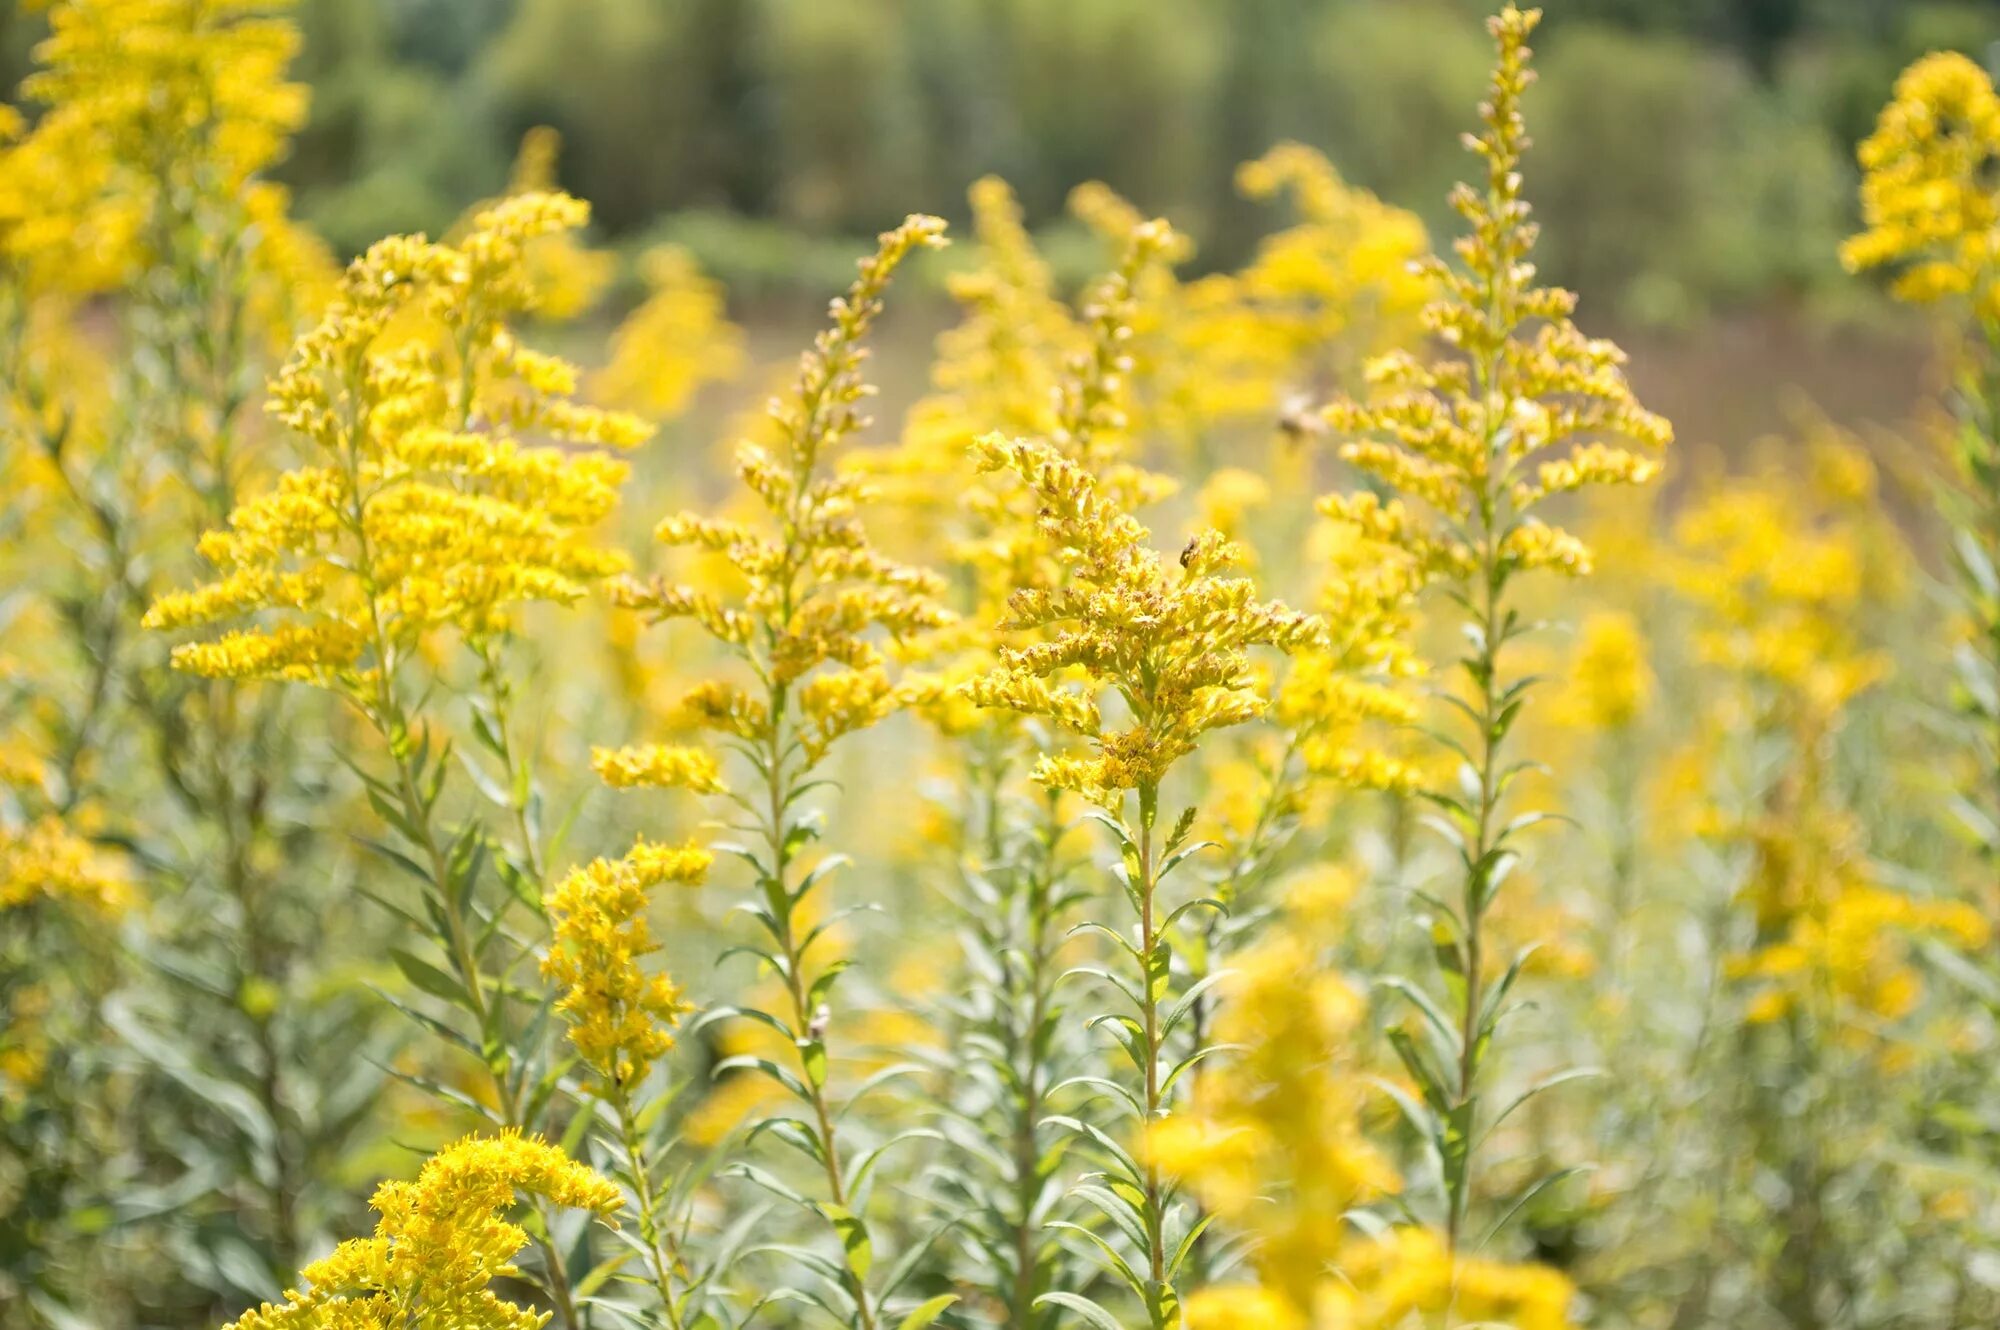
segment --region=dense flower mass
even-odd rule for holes
[[[1383,57],[1420,30],[1425,75],[1458,79],[1457,33],[1389,2],[1249,6],[1186,34],[1200,3],[930,6],[906,31],[867,27],[899,3],[610,5],[580,25],[560,0],[441,26],[431,4],[353,28],[345,7],[282,0],[45,0],[19,109],[0,107],[0,1330],[1904,1330],[2000,1325],[1991,1065],[2000,1042],[2000,93],[1968,56],[1914,64],[1861,150],[1863,231],[1844,248],[1947,334],[1944,448],[1809,427],[1756,443],[1730,435],[1756,374],[1717,393],[1700,431],[1716,437],[1657,499],[1673,430],[1640,403],[1614,344],[1577,327],[1576,296],[1539,284],[1526,120],[1537,12],[1507,5],[1453,197],[1462,238],[1432,256],[1419,216],[1386,201],[1431,167],[1280,143],[1190,230],[1132,201],[1180,197],[1168,152],[1070,192],[1017,152],[1017,125],[983,124],[981,152],[1020,171],[966,199],[973,244],[921,213],[882,233],[796,364],[743,374],[794,315],[787,291],[826,291],[817,244],[721,214],[644,217],[651,165],[739,146],[675,111],[740,103],[759,128],[725,198],[839,226],[844,156],[797,180],[804,105],[752,91],[808,74],[894,134],[912,109],[958,104],[911,74],[1022,24],[1082,25],[969,81],[979,96],[1061,85],[1082,57],[1211,78],[1217,143],[1239,144],[1243,82],[1331,52],[1357,78],[1380,61],[1427,122],[1429,85]],[[1566,23],[1550,129],[1562,217],[1609,181],[1596,171],[1610,73],[1665,108],[1691,88],[1637,47]],[[1620,231],[1557,257],[1627,325],[1702,314]],[[346,75],[383,43],[439,56],[481,103],[415,123],[431,73],[408,85]],[[1708,205],[1746,192],[1761,216],[1824,143],[1781,176],[1735,145],[1713,189],[1682,190],[1675,151],[1646,178]],[[602,211],[561,189],[620,168],[598,110],[668,117]],[[553,129],[528,128],[508,172],[463,126],[543,106],[582,150],[560,163]],[[1842,65],[1773,50],[1716,124]],[[376,164],[379,138],[450,148],[417,197]],[[275,178],[314,183],[302,211],[358,255],[342,273],[289,215]],[[1049,119],[1094,152],[1117,129],[1052,100]],[[361,228],[370,216],[453,215],[436,239]],[[602,81],[531,76],[611,41]],[[641,571],[629,493],[664,505]],[[1841,355],[1873,356],[1909,322],[1872,319]],[[1702,230],[1702,263],[1733,271],[1741,255]],[[327,91],[308,133],[301,68]]]
[[[1292,652],[1318,643],[1325,629],[1319,620],[1258,599],[1248,578],[1220,576],[1236,554],[1229,541],[1211,530],[1191,539],[1179,557],[1179,575],[1168,575],[1145,527],[1104,494],[1091,474],[1046,443],[985,436],[974,445],[982,469],[1012,469],[1041,501],[1040,528],[1071,576],[1060,587],[1017,589],[1009,603],[1008,631],[1049,630],[1046,640],[1002,649],[999,668],[965,687],[977,703],[1042,717],[1091,741],[1094,757],[1044,755],[1036,779],[1102,802],[1115,802],[1124,792],[1151,787],[1209,731],[1247,721],[1264,710],[1248,670],[1248,650],[1259,645]],[[1106,723],[1097,694],[1115,691],[1129,712],[1128,724]],[[1063,674],[1080,669],[1088,686],[1082,690],[1063,686]]]
[[[1846,242],[1841,256],[1852,269],[1895,266],[1897,296],[1920,304],[1953,297],[1969,297],[1984,318],[2000,316],[1993,279],[2000,252],[2000,194],[1992,171],[2000,150],[2000,102],[1987,71],[1959,53],[1937,53],[1915,63],[1902,74],[1874,132],[1861,146],[1859,157],[1864,173],[1860,205],[1868,229]]]
[[[620,860],[599,859],[566,875],[544,902],[551,917],[554,940],[542,966],[544,976],[565,989],[556,1005],[570,1023],[570,1040],[586,1062],[601,1074],[626,1083],[642,1078],[649,1066],[672,1046],[671,1030],[688,1007],[671,979],[642,969],[641,958],[657,949],[645,914],[652,888],[665,884],[698,885],[714,857],[698,847],[670,847],[641,842]]]
[[[449,628],[476,639],[505,629],[510,609],[529,600],[571,601],[626,566],[623,556],[598,544],[592,530],[614,506],[625,466],[596,447],[631,447],[650,432],[633,417],[576,403],[574,367],[519,343],[508,319],[532,307],[533,288],[525,261],[531,241],[582,225],[587,207],[562,195],[526,194],[498,203],[455,247],[400,237],[378,243],[348,269],[338,301],[299,343],[272,387],[272,411],[307,443],[315,462],[285,474],[272,491],[240,504],[225,529],[205,536],[200,551],[223,575],[195,590],[163,597],[147,615],[156,630],[238,623],[218,639],[179,647],[174,662],[190,672],[215,676],[287,678],[323,684],[361,668],[389,670],[436,629]],[[511,436],[530,432],[583,448],[525,445]]]
[[[522,1193],[562,1207],[608,1214],[618,1207],[622,1195],[614,1184],[538,1138],[508,1135],[464,1138],[429,1159],[413,1182],[383,1182],[371,1201],[379,1217],[373,1237],[348,1240],[302,1272],[309,1291],[289,1293],[281,1305],[266,1304],[232,1323],[233,1330],[378,1330],[414,1324],[444,1330],[537,1330],[547,1317],[507,1301],[490,1287],[494,1280],[517,1275],[512,1259],[529,1243],[528,1233],[505,1217]]]
[[[1325,413],[1336,434],[1350,437],[1340,456],[1403,496],[1384,504],[1368,493],[1328,498],[1326,513],[1406,552],[1423,576],[1475,581],[1482,564],[1507,571],[1551,568],[1574,575],[1589,571],[1589,553],[1575,537],[1540,520],[1535,511],[1554,496],[1597,485],[1643,483],[1658,473],[1657,452],[1673,438],[1670,425],[1638,404],[1623,374],[1624,354],[1608,340],[1586,338],[1571,321],[1577,298],[1568,291],[1534,285],[1536,228],[1522,193],[1521,156],[1528,143],[1519,101],[1533,79],[1526,40],[1540,13],[1509,8],[1494,22],[1500,53],[1480,135],[1467,140],[1487,168],[1483,188],[1461,184],[1450,200],[1469,230],[1454,246],[1461,268],[1430,258],[1425,267],[1442,292],[1423,312],[1423,326],[1453,354],[1428,361],[1394,351],[1367,367],[1374,393],[1363,401],[1340,400]]]

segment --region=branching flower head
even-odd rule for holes
[[[548,1317],[506,1301],[491,1289],[492,1281],[518,1274],[511,1260],[530,1242],[527,1232],[506,1217],[522,1193],[556,1205],[608,1215],[622,1204],[620,1188],[542,1140],[510,1132],[497,1137],[465,1137],[427,1161],[414,1182],[384,1182],[371,1200],[379,1216],[374,1237],[344,1241],[331,1255],[303,1270],[309,1292],[290,1292],[282,1305],[266,1304],[233,1322],[229,1330],[382,1330],[415,1324],[447,1330],[538,1330]]]
[[[307,443],[315,462],[284,475],[272,491],[239,504],[227,528],[204,536],[200,551],[222,574],[201,588],[161,598],[146,617],[149,628],[236,624],[219,639],[176,648],[175,665],[205,676],[293,678],[326,685],[361,668],[388,670],[438,628],[481,639],[506,629],[512,608],[529,601],[569,602],[626,565],[621,555],[598,544],[591,531],[612,509],[627,468],[599,448],[633,446],[650,431],[634,418],[576,403],[574,367],[519,344],[508,323],[535,298],[524,255],[533,239],[582,225],[588,208],[567,196],[530,194],[498,204],[456,247],[399,237],[378,243],[348,269],[336,304],[298,344],[272,386],[271,410]],[[584,449],[517,443],[515,432],[534,432]]]
[[[1433,258],[1424,266],[1443,294],[1424,311],[1424,326],[1456,355],[1427,362],[1397,352],[1372,361],[1367,372],[1375,391],[1365,402],[1342,400],[1326,410],[1333,430],[1349,438],[1340,455],[1402,496],[1384,504],[1369,494],[1333,496],[1322,510],[1404,550],[1424,576],[1466,580],[1489,554],[1503,571],[1549,568],[1576,575],[1590,570],[1590,553],[1573,535],[1541,522],[1535,511],[1552,496],[1597,485],[1644,483],[1659,470],[1655,454],[1672,440],[1671,426],[1639,405],[1623,375],[1624,353],[1608,341],[1586,338],[1570,320],[1576,302],[1572,292],[1533,285],[1535,228],[1521,190],[1520,160],[1528,142],[1519,107],[1533,76],[1526,41],[1540,14],[1510,6],[1490,23],[1500,51],[1480,134],[1466,141],[1487,165],[1484,189],[1461,184],[1451,199],[1470,232],[1454,243],[1462,271]]]
[[[542,966],[543,975],[566,990],[555,1005],[570,1023],[570,1039],[581,1057],[598,1073],[622,1085],[642,1079],[650,1065],[674,1045],[671,1031],[687,1008],[677,987],[664,975],[645,971],[640,959],[657,949],[645,915],[652,889],[668,882],[693,886],[703,880],[714,856],[696,846],[670,847],[641,841],[621,859],[598,859],[569,873],[545,898],[554,940]]]
[[[75,262],[70,281],[84,289],[112,285],[166,245],[187,243],[174,222],[194,220],[216,263],[243,263],[252,277],[270,288],[251,303],[280,328],[292,300],[280,287],[316,287],[328,265],[319,244],[287,220],[285,191],[258,176],[278,161],[307,114],[306,89],[284,77],[300,41],[296,28],[280,14],[285,0],[253,5],[236,0],[64,0],[49,11],[50,36],[36,49],[37,72],[23,83],[23,94],[48,108],[0,177],[23,188],[18,198],[35,224],[14,237],[15,244]],[[7,226],[11,188],[0,184],[0,232]]]
[[[846,296],[833,302],[833,325],[804,357],[794,393],[770,405],[780,444],[774,449],[746,440],[737,451],[737,475],[765,515],[764,528],[687,512],[665,519],[655,533],[663,544],[698,548],[725,561],[745,590],[733,606],[708,589],[656,579],[645,583],[627,579],[616,588],[619,602],[656,620],[691,618],[733,654],[748,663],[768,696],[801,712],[797,739],[808,765],[815,762],[842,736],[875,722],[915,695],[892,680],[875,634],[901,640],[944,625],[950,617],[934,603],[943,588],[936,575],[892,560],[872,546],[858,516],[871,491],[857,476],[832,473],[827,464],[834,450],[864,423],[859,404],[873,391],[861,376],[866,335],[893,270],[913,251],[942,245],[942,221],[914,216],[885,236]],[[685,701],[689,718],[703,728],[736,738],[757,738],[782,719],[770,704],[725,681],[698,686]]]
[[[1259,645],[1294,652],[1321,640],[1321,621],[1257,599],[1249,579],[1220,575],[1235,553],[1226,540],[1212,531],[1192,539],[1181,554],[1179,575],[1168,575],[1145,527],[1104,494],[1093,475],[1048,444],[988,435],[973,444],[982,470],[1010,469],[1024,480],[1042,504],[1039,526],[1070,574],[1062,586],[1021,588],[1011,597],[1008,630],[1041,633],[1043,640],[1001,650],[1000,667],[965,687],[974,702],[1042,717],[1093,742],[1093,758],[1044,756],[1037,779],[1106,804],[1127,791],[1154,788],[1176,761],[1193,751],[1201,734],[1261,715],[1265,703],[1251,687],[1248,650]],[[1098,695],[1109,690],[1120,695],[1130,718],[1125,729],[1112,728],[1100,712]],[[1083,673],[1085,689],[1070,688],[1061,681],[1072,668]]]
[[[1243,194],[1262,201],[1288,197],[1299,219],[1295,225],[1265,239],[1239,280],[1246,297],[1288,342],[1288,357],[1312,370],[1329,349],[1359,334],[1361,343],[1354,352],[1372,352],[1412,332],[1417,313],[1433,292],[1418,263],[1428,253],[1428,238],[1420,218],[1384,203],[1372,193],[1349,185],[1322,153],[1299,143],[1283,143],[1238,169],[1237,184]]]

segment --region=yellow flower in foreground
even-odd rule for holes
[[[384,1182],[371,1200],[380,1217],[373,1237],[342,1242],[331,1255],[302,1271],[310,1292],[289,1292],[283,1305],[266,1304],[231,1323],[230,1330],[376,1330],[419,1325],[432,1330],[539,1330],[547,1316],[510,1303],[491,1291],[491,1281],[518,1273],[511,1260],[529,1241],[528,1233],[505,1217],[523,1193],[559,1206],[610,1215],[623,1202],[620,1188],[545,1141],[510,1132],[497,1137],[465,1137],[427,1161],[414,1182]]]

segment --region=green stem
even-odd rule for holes
[[[1155,952],[1161,946],[1156,907],[1156,872],[1154,836],[1158,799],[1156,783],[1139,787],[1140,817],[1137,890],[1139,914],[1140,974],[1142,1001],[1144,1128],[1148,1129],[1163,1117],[1164,1098],[1159,1070],[1163,1039],[1160,1005],[1161,992],[1152,975]],[[1144,1150],[1143,1179],[1145,1226],[1148,1248],[1148,1312],[1155,1330],[1166,1330],[1179,1324],[1178,1311],[1169,1312],[1175,1294],[1167,1279],[1163,1180],[1152,1150]]]
[[[1026,989],[1027,1011],[1024,1035],[1016,1050],[1022,1089],[1013,1142],[1015,1205],[1012,1236],[1016,1262],[1010,1301],[1010,1325],[1024,1330],[1034,1324],[1037,1300],[1046,1289],[1046,1274],[1035,1257],[1041,1228],[1034,1220],[1042,1189],[1039,1128],[1046,1102],[1044,1030],[1053,996],[1051,978],[1055,948],[1052,942],[1055,922],[1048,903],[1057,883],[1057,848],[1061,833],[1058,795],[1050,794],[1044,806],[1046,815],[1041,842],[1042,854],[1029,883]]]
[[[788,1024],[799,1059],[802,1081],[813,1116],[812,1128],[824,1170],[828,1199],[839,1211],[852,1214],[842,1166],[834,1114],[824,1086],[826,1066],[824,1021],[811,1008],[810,990],[804,975],[805,948],[798,936],[794,920],[799,899],[794,897],[789,884],[792,856],[785,830],[785,813],[793,792],[786,776],[787,759],[783,739],[783,722],[789,697],[788,685],[775,682],[771,688],[770,726],[764,758],[768,805],[765,831],[771,870],[765,884],[767,903],[776,922],[791,1018]],[[843,1240],[843,1266],[861,1330],[876,1330],[877,1322],[862,1272],[856,1268]],[[810,1045],[820,1045],[817,1069],[807,1053]]]
[[[656,1286],[670,1330],[683,1330],[683,1323],[670,1272],[672,1265],[678,1264],[678,1252],[670,1256],[662,1249],[665,1238],[656,1219],[657,1205],[653,1190],[649,1166],[635,1125],[628,1092],[621,1079],[615,1073],[605,1077],[631,1174],[639,1209],[639,1223]]]

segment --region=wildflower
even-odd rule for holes
[[[675,246],[658,246],[641,255],[638,266],[648,294],[612,334],[609,361],[590,380],[590,390],[599,399],[656,420],[679,416],[703,384],[736,378],[743,370],[746,357],[742,332],[727,320],[721,286],[700,271],[692,255]]]
[[[1048,444],[985,435],[974,443],[982,470],[1010,469],[1026,482],[1043,505],[1040,528],[1072,575],[1067,586],[1050,590],[1023,588],[1010,599],[1009,631],[1049,630],[1048,640],[1001,650],[999,668],[968,686],[967,694],[981,704],[1040,716],[1093,742],[1094,759],[1045,755],[1035,777],[1043,784],[1076,791],[1101,804],[1116,804],[1127,791],[1153,790],[1175,762],[1193,751],[1202,734],[1258,715],[1265,704],[1249,689],[1247,649],[1260,645],[1290,651],[1313,645],[1324,632],[1319,620],[1255,598],[1248,579],[1217,576],[1236,554],[1229,542],[1212,530],[1192,539],[1179,557],[1180,575],[1168,577],[1144,527],[1103,495],[1095,478]],[[1130,709],[1132,724],[1123,730],[1108,727],[1093,696],[1057,685],[1058,675],[1081,666],[1094,689],[1116,689]]]
[[[532,291],[531,311],[537,318],[551,322],[568,322],[594,307],[614,276],[616,256],[584,246],[573,229],[558,229],[528,239],[521,260],[527,285]],[[562,144],[559,132],[548,126],[534,126],[522,136],[504,195],[474,204],[446,235],[446,243],[453,244],[480,226],[480,218],[510,198],[558,193],[557,164]]]
[[[1647,658],[1647,642],[1634,616],[1620,611],[1600,611],[1587,616],[1579,627],[1573,663],[1571,714],[1580,725],[1597,730],[1613,730],[1628,727],[1646,710],[1655,684]]]
[[[751,657],[761,681],[781,691],[782,700],[800,699],[794,686],[821,666],[865,676],[841,685],[849,699],[865,694],[892,698],[883,653],[864,636],[873,628],[899,639],[942,626],[948,619],[931,601],[943,589],[935,575],[897,563],[871,548],[853,514],[869,493],[859,480],[822,474],[822,463],[861,422],[857,404],[872,390],[860,379],[861,339],[880,308],[880,294],[893,268],[915,249],[938,245],[942,223],[915,217],[885,238],[849,295],[834,304],[834,326],[805,357],[793,400],[773,403],[772,414],[785,435],[782,453],[747,442],[738,450],[737,475],[766,511],[775,534],[689,512],[662,521],[655,535],[665,545],[698,547],[724,559],[747,587],[740,608],[725,607],[707,592],[685,585],[624,579],[615,590],[620,603],[656,619],[692,618],[731,650]],[[735,705],[710,691],[689,714],[708,728],[731,731]],[[824,685],[814,696],[823,710],[835,704]]]
[[[1288,361],[1304,368],[1304,383],[1327,372],[1326,358],[1345,341],[1359,340],[1352,353],[1371,353],[1399,343],[1412,331],[1416,316],[1431,294],[1430,283],[1417,266],[1429,249],[1424,225],[1414,214],[1385,204],[1372,193],[1349,185],[1322,153],[1298,143],[1283,143],[1237,169],[1237,187],[1246,196],[1263,201],[1287,196],[1299,220],[1294,226],[1264,239],[1240,279],[1245,296],[1290,343]]]
[[[1543,569],[1578,577],[1590,571],[1591,554],[1578,538],[1544,521],[1543,508],[1555,496],[1591,487],[1645,483],[1655,475],[1672,427],[1638,403],[1623,374],[1624,353],[1608,341],[1584,337],[1571,320],[1576,301],[1570,292],[1535,285],[1535,239],[1520,166],[1528,141],[1520,103],[1533,78],[1527,41],[1541,14],[1509,5],[1488,23],[1498,51],[1479,132],[1465,142],[1485,165],[1483,188],[1461,183],[1450,198],[1468,233],[1454,243],[1457,266],[1432,258],[1423,265],[1440,295],[1423,310],[1422,325],[1446,351],[1428,359],[1396,351],[1369,362],[1365,399],[1339,398],[1323,413],[1343,459],[1390,492],[1330,496],[1321,511],[1368,541],[1397,551],[1392,593],[1407,583],[1441,583],[1464,615],[1463,692],[1448,701],[1469,726],[1451,749],[1464,759],[1456,785],[1430,793],[1448,817],[1440,826],[1466,870],[1456,900],[1434,924],[1433,950],[1456,1025],[1439,1029],[1441,1052],[1423,1057],[1406,1041],[1398,1050],[1434,1116],[1425,1120],[1446,1198],[1445,1247],[1456,1253],[1470,1199],[1476,1154],[1453,1143],[1478,1138],[1479,1078],[1489,1050],[1499,995],[1486,989],[1486,922],[1495,895],[1519,856],[1516,833],[1540,819],[1512,816],[1505,806],[1519,765],[1504,751],[1533,681],[1508,669],[1505,649],[1528,630],[1508,594],[1516,576]]]
[[[890,275],[913,252],[942,245],[942,221],[917,215],[884,235],[845,296],[832,302],[832,324],[803,358],[793,392],[770,405],[770,444],[745,439],[736,450],[736,473],[755,504],[746,521],[724,520],[688,511],[665,519],[654,533],[662,544],[704,551],[730,568],[737,593],[732,599],[686,583],[624,579],[615,587],[618,602],[657,621],[692,619],[754,678],[754,690],[720,678],[697,685],[681,702],[686,719],[744,758],[759,784],[755,800],[730,795],[752,817],[757,846],[740,852],[757,870],[750,912],[763,934],[752,948],[783,985],[772,1010],[748,1010],[788,1045],[793,1069],[752,1053],[726,1059],[717,1072],[753,1072],[780,1092],[771,1097],[729,1086],[697,1115],[695,1129],[705,1135],[723,1126],[729,1113],[797,1100],[800,1115],[775,1117],[787,1127],[769,1136],[806,1151],[824,1180],[816,1206],[841,1242],[840,1264],[816,1269],[862,1330],[875,1330],[886,1309],[870,1283],[873,1247],[866,1216],[859,1213],[839,1124],[844,1114],[829,1085],[835,985],[844,965],[825,959],[829,928],[811,922],[833,861],[813,862],[807,850],[817,833],[799,802],[818,782],[813,775],[836,741],[932,691],[924,681],[894,679],[878,636],[900,642],[945,626],[951,619],[934,601],[943,589],[937,576],[901,563],[873,547],[858,515],[872,493],[861,477],[831,471],[833,452],[862,426],[864,336],[879,312]],[[599,769],[615,783],[663,783],[714,792],[721,788],[718,766],[682,750],[654,747],[601,755]],[[670,1302],[665,1264],[658,1279]]]
[[[370,1202],[379,1215],[374,1237],[343,1241],[331,1255],[303,1269],[308,1292],[288,1292],[282,1305],[265,1304],[231,1323],[229,1330],[341,1330],[417,1324],[463,1330],[537,1330],[547,1317],[507,1301],[491,1289],[492,1281],[518,1275],[511,1259],[529,1243],[528,1233],[505,1217],[522,1193],[557,1206],[609,1215],[622,1200],[618,1187],[539,1138],[511,1132],[495,1137],[467,1136],[430,1158],[413,1182],[383,1182]]]
[[[18,829],[0,823],[0,912],[42,900],[74,905],[93,915],[114,914],[129,897],[129,884],[114,860],[76,834],[54,815],[45,815]]]
[[[1993,283],[1995,261],[2000,258],[2000,198],[1993,185],[1992,165],[2000,150],[2000,100],[1986,71],[1962,53],[1946,52],[1929,55],[1903,72],[1873,134],[1860,146],[1862,214],[1869,229],[1847,241],[1840,254],[1850,271],[1892,265],[1901,268],[1894,287],[1897,297],[1917,304],[1969,296],[1985,318],[2000,315]]]
[[[535,599],[568,602],[625,566],[622,556],[595,543],[590,531],[613,507],[626,468],[604,452],[518,444],[501,431],[532,430],[585,447],[632,447],[648,433],[636,419],[574,403],[575,372],[563,362],[519,345],[506,322],[534,299],[524,260],[529,241],[582,224],[586,205],[561,195],[523,195],[488,211],[457,248],[401,237],[379,242],[348,269],[339,299],[298,345],[273,384],[271,409],[319,455],[231,513],[228,528],[204,536],[199,549],[221,574],[203,587],[159,598],[145,619],[154,630],[237,623],[223,637],[176,648],[176,667],[213,676],[284,678],[358,690],[364,667],[388,674],[435,630],[449,628],[477,641],[505,631],[511,607]],[[412,341],[394,335],[405,315],[423,325]]]
[[[566,988],[556,1005],[570,1023],[570,1040],[587,1063],[604,1076],[628,1085],[642,1078],[649,1066],[673,1045],[670,1031],[687,1008],[673,982],[661,975],[644,973],[639,959],[655,949],[644,913],[651,889],[664,883],[697,884],[704,878],[714,856],[696,847],[671,848],[641,841],[621,860],[598,859],[568,874],[544,902],[552,920],[553,941],[541,969],[546,978]]]

